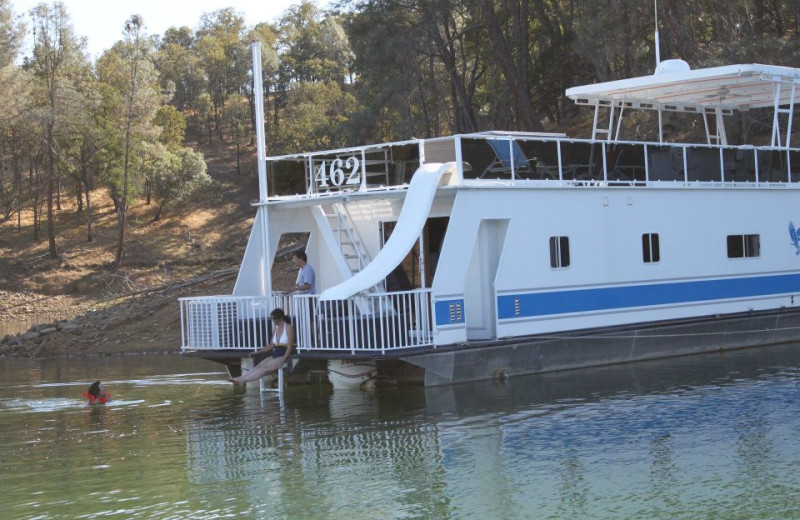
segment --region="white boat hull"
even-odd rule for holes
[[[328,360],[328,378],[334,389],[339,390],[356,390],[361,388],[366,385],[377,376],[377,369],[375,361],[370,360],[362,361],[336,360]]]

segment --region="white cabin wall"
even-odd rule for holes
[[[262,220],[257,213],[256,217],[251,228],[250,234],[232,293],[235,296],[262,296],[262,284],[261,279],[263,271],[262,267],[264,263],[262,241],[262,228],[261,224]],[[259,207],[258,212],[264,209]]]
[[[300,208],[292,209],[269,207],[269,225],[270,257],[267,269],[271,269],[279,243],[281,235],[285,233],[310,233],[308,245],[306,251],[309,262],[314,268],[317,276],[317,287],[325,283],[326,278],[332,277],[326,271],[318,242],[319,231],[310,212],[310,208]],[[233,291],[233,296],[260,296],[262,271],[267,263],[263,258],[262,237],[262,220],[257,213]],[[290,287],[273,286],[273,291],[284,291]],[[264,211],[264,207],[260,206],[257,211]],[[323,265],[321,271],[317,266]]]
[[[800,271],[800,259],[789,239],[788,224],[800,202],[800,194],[791,191],[763,190],[592,188],[519,190],[477,189],[459,190],[433,285],[434,299],[460,298],[467,283],[473,283],[468,270],[481,219],[511,219],[505,241],[495,282],[498,295],[502,295],[699,280]],[[655,307],[607,310],[565,315],[554,315],[502,320],[498,328],[498,337],[606,326],[634,321],[662,320],[698,315],[763,309],[793,304],[790,297],[743,297],[738,301],[662,305]],[[756,234],[760,235],[761,255],[756,258],[728,259],[726,235]],[[549,241],[550,236],[568,236],[570,241],[570,266],[564,269],[550,268]],[[644,263],[642,256],[642,237],[643,233],[659,233],[660,262]],[[437,338],[437,344],[445,344],[444,338]],[[800,226],[799,212],[794,226]]]

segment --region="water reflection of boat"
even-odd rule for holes
[[[764,345],[797,340],[800,329],[800,213],[800,150],[791,144],[791,124],[800,69],[754,64],[691,70],[683,61],[663,62],[655,75],[570,88],[565,95],[595,112],[591,139],[574,139],[562,134],[485,132],[273,157],[261,162],[258,212],[232,296],[182,299],[183,352],[233,363],[269,338],[268,312],[277,305],[290,310],[296,321],[298,360],[374,361],[384,371],[391,360],[422,368],[427,386]],[[282,234],[307,233],[309,262],[317,268],[318,295],[297,295],[290,299],[271,292],[270,268]],[[773,117],[772,134],[755,143],[735,142],[729,120],[738,112],[765,111]],[[665,116],[690,119],[706,130],[701,143],[670,141],[663,124]],[[626,140],[626,116],[641,111],[653,113],[655,141]]]
[[[504,383],[489,381],[460,385],[429,387],[425,389],[426,406],[430,411],[471,415],[485,409],[497,409],[499,402],[507,413],[537,406],[543,414],[548,410],[558,410],[569,404],[603,400],[609,398],[667,393],[711,386],[718,387],[737,384],[749,384],[786,367],[800,365],[800,353],[796,344],[761,349],[747,349],[717,354],[708,354],[670,359],[649,360],[638,363],[585,368],[574,371],[564,371],[524,376]]]
[[[674,495],[685,510],[697,510],[708,499],[780,495],[775,489],[787,469],[775,470],[775,460],[796,461],[797,384],[800,351],[792,345],[518,377],[503,383],[491,381],[423,388],[381,389],[376,393],[332,392],[324,387],[290,389],[281,405],[277,397],[229,396],[195,409],[185,422],[190,478],[194,483],[236,482],[236,497],[248,506],[268,508],[272,516],[281,517],[301,503],[319,512],[349,511],[352,517],[459,517],[462,511],[479,517],[524,518],[535,509],[542,517],[567,518],[619,517],[593,514],[609,499],[609,511],[655,503],[654,494]],[[605,494],[612,479],[614,495]]]

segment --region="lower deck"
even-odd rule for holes
[[[285,372],[290,384],[328,382],[330,360],[361,361],[375,361],[376,371],[374,378],[380,384],[424,384],[430,386],[493,379],[503,380],[522,375],[619,364],[655,359],[757,347],[797,341],[800,336],[800,309],[783,309],[686,319],[533,336],[444,346],[433,349],[422,348],[391,352],[384,355],[353,353],[343,350],[333,351],[301,352],[293,356],[292,368]],[[225,364],[232,376],[240,375],[242,359],[249,359],[247,350],[226,351],[185,351],[183,355],[208,359]]]

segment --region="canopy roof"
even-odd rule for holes
[[[781,84],[779,106],[793,103],[793,85],[800,84],[800,69],[758,64],[743,64],[693,70],[688,70],[688,65],[683,64],[686,70],[670,71],[639,77],[575,87],[566,90],[566,95],[577,103],[587,105],[623,105],[637,108],[675,110],[703,110],[709,108],[748,110],[754,108],[775,106],[776,84]]]

